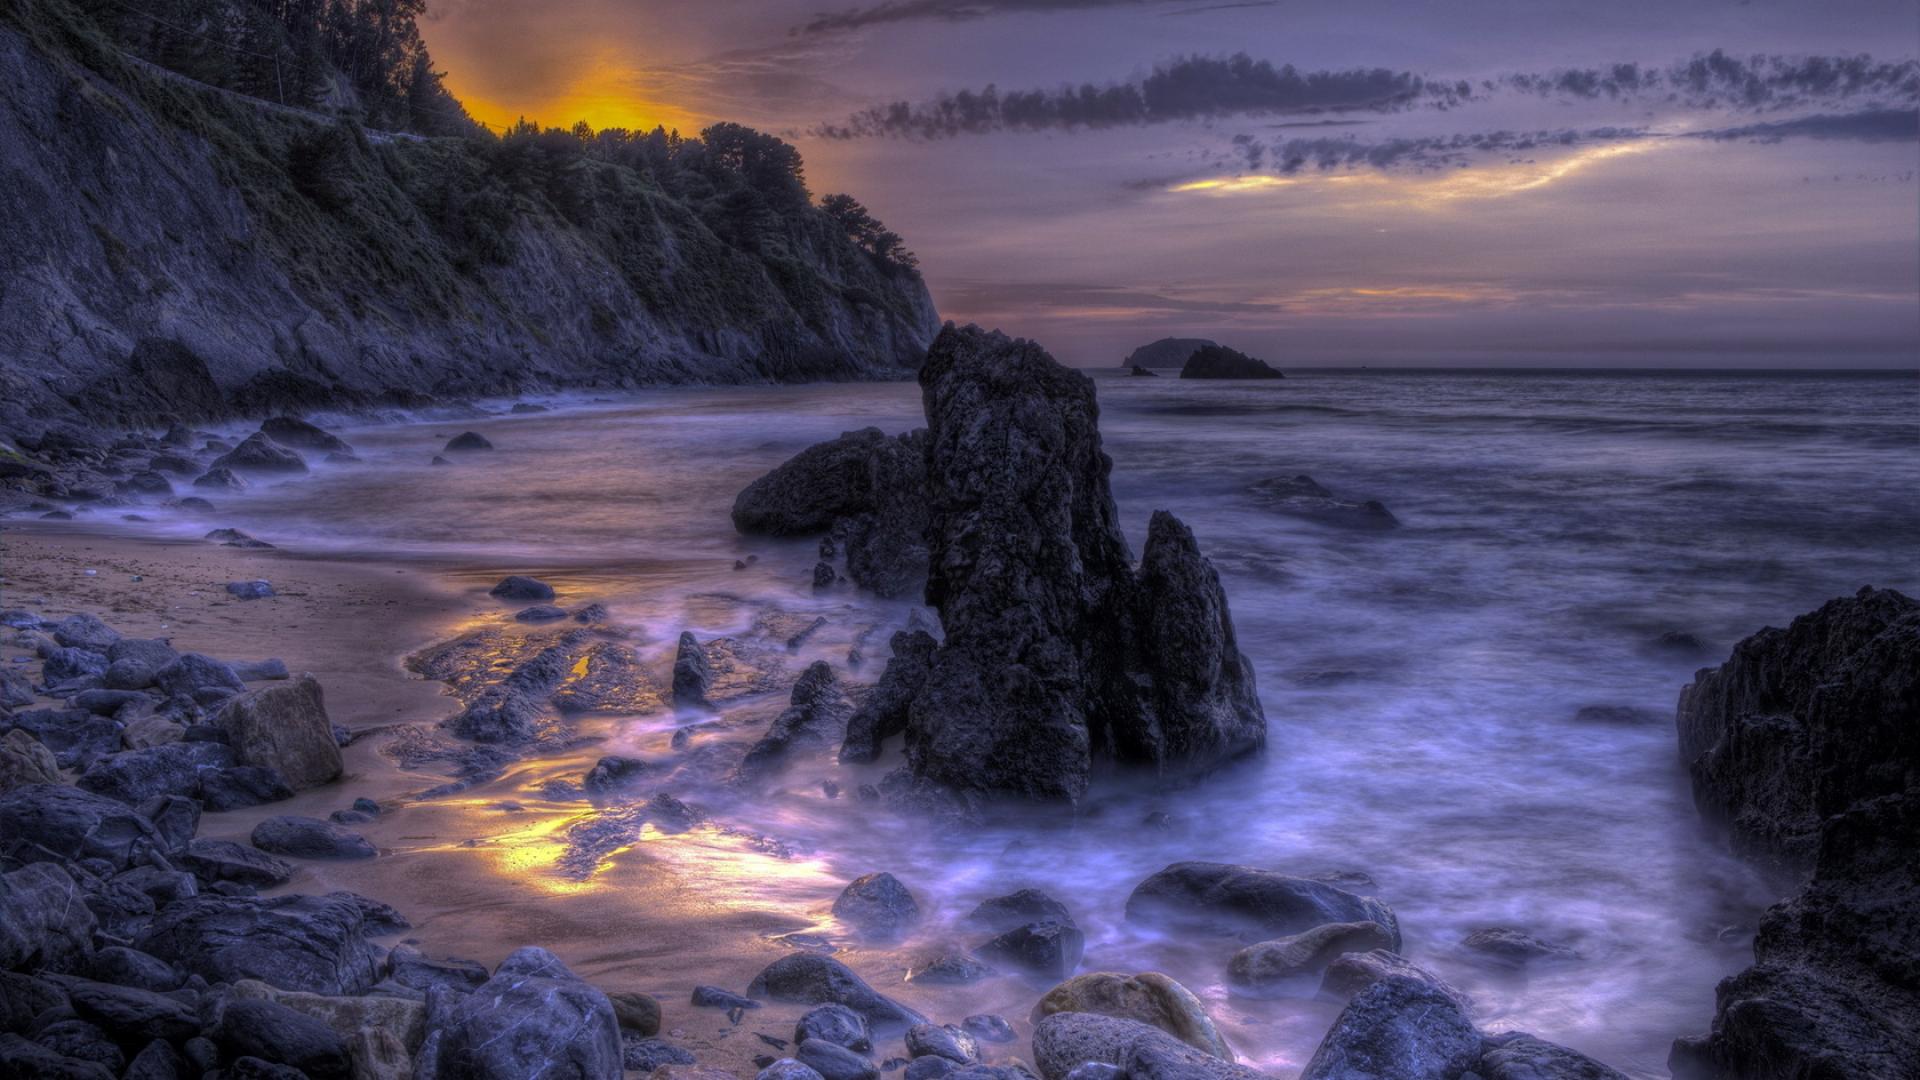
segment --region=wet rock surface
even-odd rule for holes
[[[1235,936],[1255,942],[1302,933],[1330,923],[1372,922],[1384,928],[1398,949],[1399,927],[1391,909],[1376,899],[1361,896],[1325,883],[1257,868],[1218,863],[1192,862],[1174,864],[1151,876],[1136,887],[1125,904],[1128,921],[1170,929]]]

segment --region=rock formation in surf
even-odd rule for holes
[[[1120,363],[1123,368],[1181,368],[1194,353],[1204,347],[1213,347],[1218,344],[1208,339],[1167,337],[1137,348]]]
[[[1721,983],[1711,1032],[1676,1042],[1671,1061],[1676,1077],[1717,1079],[1765,1075],[1875,1079],[1920,1076],[1920,898],[1920,620],[1920,604],[1896,591],[1867,589],[1742,641],[1719,669],[1702,671],[1679,698],[1679,745],[1702,814],[1727,828],[1735,850],[1805,884],[1763,917],[1754,946],[1755,965]]]
[[[1206,345],[1191,354],[1180,371],[1180,379],[1215,379],[1224,380],[1279,379],[1285,377],[1264,361],[1224,346]]]

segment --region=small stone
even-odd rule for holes
[[[650,995],[634,991],[613,991],[606,995],[613,1006],[616,1019],[621,1029],[644,1037],[656,1035],[660,1029],[661,1019],[660,1003]]]
[[[1044,978],[1064,979],[1077,968],[1084,950],[1084,935],[1075,927],[1053,922],[1038,922],[1007,931],[979,948],[977,952],[986,961],[1006,969],[1022,971]]]
[[[531,577],[520,575],[510,575],[502,580],[490,591],[490,595],[503,600],[528,601],[549,601],[555,598],[555,591],[550,585]]]
[[[483,436],[475,432],[468,431],[454,437],[445,444],[444,450],[449,453],[460,452],[485,451],[494,449],[493,444]]]
[[[255,847],[271,853],[309,859],[357,859],[374,857],[377,853],[373,845],[364,837],[321,819],[291,815],[270,817],[256,825],[250,837]]]
[[[832,908],[835,917],[851,926],[864,936],[879,938],[895,938],[920,920],[921,912],[911,892],[891,874],[881,872],[864,875],[848,885],[836,900]]]
[[[254,600],[274,597],[276,593],[271,583],[265,580],[241,581],[226,583],[225,590],[239,600]]]

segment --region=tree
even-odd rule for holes
[[[851,195],[831,194],[822,199],[821,210],[840,227],[853,242],[888,267],[903,271],[916,271],[918,264],[917,256],[905,248],[903,239],[896,233],[888,229]]]

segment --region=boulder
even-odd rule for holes
[[[56,642],[63,647],[83,649],[103,654],[120,639],[121,635],[97,617],[85,612],[66,617],[51,625],[49,631]]]
[[[916,962],[907,972],[906,981],[912,984],[951,985],[967,985],[977,982],[994,974],[994,969],[972,957],[961,953],[944,953]]]
[[[206,470],[192,481],[194,487],[198,488],[221,491],[238,491],[246,489],[249,485],[241,475],[226,467],[217,467]]]
[[[1144,1074],[1168,1080],[1260,1080],[1260,1074],[1194,1048],[1155,1027],[1131,1020],[1090,1013],[1063,1012],[1047,1016],[1036,1025],[1032,1041],[1034,1063],[1043,1080],[1061,1080],[1090,1062],[1125,1070],[1127,1076],[1134,1075],[1129,1064],[1137,1057]]]
[[[979,1047],[971,1034],[952,1025],[937,1025],[926,1023],[909,1028],[905,1036],[905,1045],[911,1059],[932,1056],[941,1057],[960,1065],[971,1064],[979,1058]]]
[[[532,947],[517,950],[501,963],[486,985],[467,995],[436,987],[428,996],[427,1037],[418,1057],[415,1080],[511,1080],[537,1075],[546,1080],[619,1080],[623,1066],[623,1047],[613,1006],[599,990],[579,979],[550,952]]]
[[[755,1080],[824,1080],[820,1073],[792,1058],[783,1058],[772,1061],[756,1074]]]
[[[1035,922],[1004,932],[981,946],[976,952],[982,959],[1004,970],[1020,971],[1042,978],[1058,980],[1071,975],[1078,966],[1084,950],[1084,934],[1074,926],[1052,922]]]
[[[29,845],[19,854],[24,858],[47,857],[38,853],[64,859],[103,859],[115,868],[125,868],[143,848],[163,845],[153,823],[124,803],[65,785],[26,785],[0,795],[0,846]]]
[[[1379,924],[1370,921],[1325,924],[1291,936],[1255,944],[1240,950],[1228,962],[1228,980],[1238,992],[1257,995],[1284,991],[1297,986],[1302,979],[1312,979],[1317,984],[1320,975],[1335,958],[1348,953],[1393,949],[1393,935]]]
[[[1093,384],[1028,342],[951,326],[937,340],[919,374],[928,424],[929,576],[926,592],[947,633],[908,712],[907,759],[914,776],[954,791],[1072,800],[1085,794],[1096,758],[1172,771],[1205,769],[1261,750],[1266,733],[1247,663],[1235,647],[1225,598],[1187,531],[1169,516],[1156,515],[1138,576],[1108,486],[1109,461],[1100,448]],[[1170,596],[1175,589],[1199,589],[1204,595]]]
[[[13,1033],[0,1034],[0,1063],[4,1063],[11,1076],[36,1080],[115,1080],[118,1070],[96,1061],[73,1058]]]
[[[650,995],[634,991],[610,991],[605,993],[614,1010],[618,1026],[624,1032],[631,1032],[648,1038],[657,1034],[661,1025],[661,1008],[659,1002]]]
[[[1218,379],[1222,380],[1279,379],[1285,377],[1264,361],[1225,346],[1205,345],[1191,353],[1180,370],[1179,379]]]
[[[1017,1034],[1005,1018],[996,1014],[976,1014],[965,1017],[961,1026],[979,1041],[1001,1044],[1017,1042]]]
[[[1099,972],[1076,976],[1048,990],[1033,1010],[1030,1018],[1036,1023],[1056,1013],[1089,1013],[1136,1021],[1166,1032],[1184,1043],[1228,1062],[1234,1056],[1198,998],[1172,978],[1156,971],[1134,975]]]
[[[484,966],[474,961],[451,958],[431,959],[412,946],[401,944],[389,953],[389,979],[400,985],[424,993],[438,986],[444,986],[456,992],[469,992],[484,984],[492,976]],[[625,1027],[622,998],[647,996],[627,994],[608,994],[609,999]],[[639,1009],[641,1005],[633,1004],[628,1008]]]
[[[1386,929],[1396,950],[1400,941],[1397,922],[1391,909],[1376,899],[1359,896],[1323,882],[1251,867],[1205,862],[1175,863],[1144,880],[1129,896],[1125,908],[1127,920],[1149,926],[1237,936],[1253,942],[1296,934],[1330,923],[1373,922]]]
[[[1485,1037],[1481,1059],[1474,1071],[1485,1080],[1627,1080],[1625,1075],[1583,1054],[1520,1032],[1510,1032]]]
[[[232,751],[223,744],[211,742],[177,742],[111,754],[94,762],[76,781],[78,788],[134,805],[159,795],[195,796],[198,792],[202,771],[228,768],[233,764]]]
[[[490,595],[503,600],[514,601],[552,601],[556,595],[552,586],[535,578],[521,575],[510,575],[499,582],[490,591]]]
[[[747,992],[754,997],[807,1005],[841,1004],[860,1015],[875,1032],[895,1031],[926,1020],[919,1013],[881,995],[843,964],[829,957],[806,952],[796,952],[773,962],[754,979]]]
[[[245,765],[215,770],[203,770],[197,795],[207,810],[225,811],[267,804],[292,798],[295,793],[276,769]]]
[[[155,685],[166,696],[185,695],[202,704],[220,701],[246,688],[231,665],[200,654],[190,653],[182,655],[155,673]]]
[[[178,863],[207,883],[229,882],[260,887],[278,886],[290,880],[296,870],[291,864],[257,849],[228,841],[197,837],[189,842]]]
[[[107,664],[103,655],[96,651],[72,647],[59,647],[45,652],[40,676],[49,687],[58,687],[64,684],[79,683],[103,677]]]
[[[850,883],[834,902],[832,909],[834,917],[867,938],[896,939],[920,921],[921,911],[911,892],[891,874],[882,872],[864,875]]]
[[[443,448],[445,452],[456,453],[493,450],[494,446],[488,439],[476,432],[468,431],[454,437],[449,440]]]
[[[176,997],[146,989],[112,984],[74,977],[63,977],[59,982],[78,1016],[110,1032],[123,1041],[132,1041],[135,1045],[155,1039],[177,1042],[198,1035],[202,1025],[196,1008]]]
[[[159,959],[133,949],[115,945],[100,948],[89,958],[82,973],[88,978],[98,983],[162,993],[178,989],[182,981],[181,976],[169,965]]]
[[[233,449],[213,461],[210,468],[217,469],[225,468],[238,472],[254,472],[274,474],[305,474],[309,469],[299,453],[280,445],[263,432],[254,432]]]
[[[1579,953],[1566,946],[1545,940],[1530,933],[1510,927],[1493,927],[1474,930],[1463,938],[1462,946],[1483,960],[1501,967],[1516,969],[1538,962],[1579,959]]]
[[[225,591],[236,599],[244,601],[271,598],[277,595],[269,581],[256,579],[257,580],[228,582],[225,586]]]
[[[1264,1074],[1172,1039],[1139,1039],[1130,1045],[1125,1059],[1121,1066],[1122,1074],[1130,1080],[1269,1080]]]
[[[300,418],[286,415],[269,417],[261,423],[259,431],[280,445],[313,452],[353,454],[352,447],[345,441],[320,427]]]
[[[1456,999],[1423,980],[1388,977],[1374,983],[1354,996],[1333,1024],[1302,1073],[1301,1080],[1457,1080],[1479,1062],[1482,1037]]]
[[[252,1057],[297,1069],[313,1080],[347,1080],[353,1068],[345,1041],[326,1022],[266,997],[242,996],[226,1001],[212,1035],[216,1042],[229,1057]]]
[[[36,738],[21,729],[11,729],[0,740],[0,795],[23,786],[57,784],[61,781],[58,764],[52,752]]]
[[[1470,1007],[1469,998],[1431,973],[1389,950],[1376,949],[1371,951],[1341,954],[1329,962],[1321,980],[1320,996],[1337,1001],[1346,1002],[1375,983],[1389,978],[1422,982],[1453,999],[1463,1012]]]
[[[864,1053],[872,1050],[873,1045],[868,1024],[863,1016],[844,1005],[831,1003],[815,1006],[803,1015],[794,1029],[793,1040],[796,1044],[812,1039],[826,1042]]]
[[[35,709],[14,714],[11,718],[0,718],[0,724],[10,723],[14,730],[28,734],[49,751],[59,768],[84,770],[95,762],[118,751],[122,742],[122,730],[117,722],[82,709]]]
[[[712,681],[712,670],[704,651],[692,633],[683,631],[679,636],[673,670],[673,699],[677,706],[707,706],[707,691]]]
[[[800,1043],[795,1050],[795,1060],[819,1074],[827,1080],[878,1080],[880,1073],[874,1063],[864,1056],[839,1045],[821,1040],[808,1039]]]
[[[79,887],[66,870],[55,863],[37,862],[0,875],[0,970],[69,970],[92,953],[96,918],[86,905],[77,901]]]
[[[884,740],[906,731],[912,702],[924,686],[938,642],[923,629],[895,632],[890,641],[891,657],[880,678],[848,719],[845,739],[838,755],[842,763],[871,762],[878,759]]]
[[[789,706],[776,717],[763,737],[750,748],[740,766],[740,777],[748,780],[765,778],[785,768],[796,753],[823,750],[844,740],[848,720],[853,711],[830,664],[816,660],[797,681],[792,691]]]
[[[275,770],[295,791],[330,782],[340,776],[344,765],[319,683],[309,674],[286,683],[244,692],[224,703],[210,721],[226,734],[238,763]]]
[[[378,981],[378,956],[366,939],[365,909],[357,900],[345,894],[314,896],[296,894],[269,898],[202,895],[167,906],[133,945],[137,948],[214,983],[256,979],[280,989],[332,995],[361,994]]]
[[[263,851],[296,858],[319,859],[357,859],[374,857],[378,850],[364,837],[327,820],[293,815],[282,815],[262,820],[253,830],[250,838],[253,845]]]

